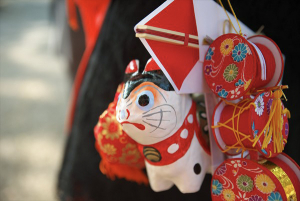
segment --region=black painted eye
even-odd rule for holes
[[[148,105],[150,100],[149,96],[145,94],[143,95],[141,95],[138,100],[139,105],[143,107]]]
[[[136,102],[137,107],[142,110],[144,111],[148,111],[149,109],[153,107],[154,103],[154,96],[152,92],[147,90],[145,91],[143,91],[139,94],[138,95],[135,102]]]

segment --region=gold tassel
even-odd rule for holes
[[[283,88],[287,88],[286,86],[282,86],[277,90],[270,95],[274,94],[274,97],[271,108],[271,112],[269,116],[269,119],[263,130],[260,134],[256,136],[253,146],[254,147],[257,142],[260,138],[261,136],[264,132],[266,133],[262,144],[262,149],[265,149],[268,145],[268,144],[271,139],[272,136],[273,138],[274,153],[280,153],[283,151],[284,147],[284,142],[285,142],[283,138],[282,133],[283,122],[282,115],[286,114],[289,119],[291,117],[290,112],[286,107],[283,111],[283,109],[281,103],[281,97],[284,96],[286,100],[286,98],[282,90]]]

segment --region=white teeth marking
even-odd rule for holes
[[[188,117],[188,121],[189,123],[193,123],[193,115],[191,113]]]
[[[179,145],[175,143],[171,145],[170,145],[167,151],[168,151],[168,153],[172,154],[176,152],[179,148]]]
[[[181,132],[180,136],[181,138],[186,139],[188,136],[188,130],[187,129],[183,129]]]

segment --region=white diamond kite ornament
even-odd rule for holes
[[[211,0],[168,0],[160,6],[141,21],[134,27],[135,31],[150,54],[162,70],[169,80],[176,92],[181,94],[186,93],[199,93],[210,92],[205,82],[203,75],[203,59],[209,45],[203,45],[202,42],[206,35],[214,39],[222,34],[223,27],[223,23],[227,18],[222,7]],[[253,36],[253,32],[243,24],[241,24],[243,33]],[[229,14],[231,18],[233,16]]]

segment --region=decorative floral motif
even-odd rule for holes
[[[224,90],[226,89],[222,89],[222,90],[218,92],[218,95],[223,98],[226,98],[228,96],[228,92],[226,91]]]
[[[273,100],[274,99],[269,99],[267,103],[267,113],[269,116],[270,113]]]
[[[234,168],[242,167],[240,161],[241,160],[231,160],[231,164],[235,167]]]
[[[237,98],[240,93],[239,88],[234,89],[236,90],[231,90],[230,93],[233,94],[229,97],[232,98]]]
[[[247,54],[251,55],[252,53],[248,45],[246,44],[245,44],[247,52]]]
[[[268,155],[267,151],[265,149],[261,149],[262,152],[266,155]]]
[[[101,148],[103,152],[107,154],[108,155],[112,155],[116,154],[117,149],[114,147],[114,145],[107,143],[108,144],[104,144],[102,148]]]
[[[233,48],[234,44],[233,45],[233,40],[228,38],[229,39],[224,40],[221,44],[220,49],[221,53],[225,56],[229,55]]]
[[[249,200],[250,201],[264,201],[263,198],[257,195],[254,195],[250,197]]]
[[[128,143],[127,143],[125,147],[122,150],[122,155],[119,159],[121,164],[136,164],[141,156],[137,148],[136,144]]]
[[[230,189],[224,189],[222,195],[223,193],[223,198],[227,201],[234,201],[235,200],[235,196],[234,192]]]
[[[264,95],[265,93],[265,97],[268,97],[272,94],[269,92],[265,92]]]
[[[248,198],[246,197],[246,193],[241,194],[241,192],[237,192],[240,194],[235,196],[239,199],[239,201],[243,200],[248,201]]]
[[[260,116],[263,114],[264,108],[264,103],[263,99],[261,95],[259,95],[255,101],[254,103],[256,106],[255,111],[259,117]]]
[[[233,51],[232,52],[232,56],[234,61],[239,62],[244,60],[246,56],[247,52],[247,49],[245,44],[241,43],[239,43],[239,44],[235,46]]]
[[[255,185],[258,190],[265,194],[268,194],[275,190],[276,187],[274,183],[270,177],[265,174],[259,174],[261,175],[257,175],[255,179]]]
[[[205,74],[210,75],[212,71],[212,66],[211,65],[207,65],[206,67],[205,65]]]
[[[117,122],[114,116],[110,116],[112,117],[105,118],[105,123],[102,123],[103,130],[101,134],[105,136],[106,139],[112,139],[110,140],[118,139],[119,137],[122,133],[122,129],[121,125]]]
[[[215,195],[220,195],[223,189],[223,187],[221,183],[217,180],[213,180],[212,187],[212,193]]]
[[[240,79],[239,78],[238,82],[235,83],[235,85],[236,87],[244,85],[244,82]]]
[[[288,123],[285,123],[285,135],[287,136],[289,132],[289,128]]]
[[[268,197],[267,201],[283,201],[283,200],[279,192],[272,192]]]
[[[216,172],[216,175],[221,175],[225,174],[225,173],[227,169],[226,170],[226,165],[224,164],[218,168]]]
[[[216,88],[216,92],[218,92],[222,89],[222,85],[217,85]]]
[[[266,128],[264,131],[264,136],[266,139],[266,135],[267,137],[270,131],[270,128]],[[268,144],[270,144],[272,141],[272,135],[268,137],[270,137]]]
[[[236,183],[237,181],[237,186],[241,191],[245,192],[249,192],[253,190],[253,181],[249,176],[245,175],[242,175],[238,177]]]
[[[227,66],[224,71],[223,75],[224,79],[228,82],[231,82],[237,77],[238,73],[238,68],[235,64],[231,64]]]
[[[249,86],[251,83],[252,79],[251,79],[247,81],[246,82],[244,86],[244,90],[247,90]]]
[[[214,53],[212,49],[213,48],[209,48],[207,53],[206,56],[206,60],[211,60],[212,57]]]
[[[255,130],[255,124],[253,120],[252,127],[253,135],[254,139],[255,139],[258,133],[258,130]]]

